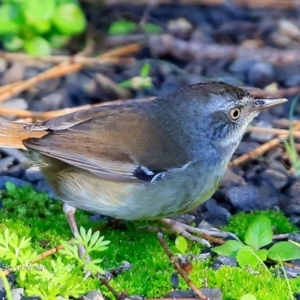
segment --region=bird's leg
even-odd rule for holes
[[[210,243],[205,239],[201,237],[194,235],[195,234],[202,235],[206,235],[213,236],[221,238],[225,238],[229,236],[233,236],[235,238],[237,237],[231,233],[219,231],[217,228],[204,228],[196,227],[189,225],[183,223],[179,221],[167,218],[164,218],[159,220],[161,222],[166,226],[172,231],[179,234],[188,239],[194,241],[198,242],[209,247],[210,247]]]
[[[70,227],[73,235],[75,237],[76,234],[80,234],[78,228],[75,217],[76,208],[67,204],[63,204],[63,209],[64,213],[66,216]],[[82,258],[85,256],[86,252],[86,250],[84,246],[82,245],[78,245],[78,251],[81,258]],[[86,261],[90,261],[90,258],[88,257],[87,256]]]

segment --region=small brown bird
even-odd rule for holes
[[[74,216],[75,208],[126,220],[149,219],[157,219],[181,214],[194,208],[212,196],[224,174],[230,159],[252,119],[263,109],[285,102],[287,99],[253,99],[247,91],[222,82],[211,82],[192,85],[179,90],[165,97],[146,102],[129,103],[99,107],[83,110],[57,117],[49,120],[28,125],[17,123],[0,124],[0,146],[31,149],[31,158],[37,164],[57,195],[64,202],[64,209],[73,233],[78,231]],[[186,231],[177,223],[175,227],[180,232]]]

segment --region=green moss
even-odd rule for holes
[[[228,225],[222,227],[221,230],[231,232],[235,234],[243,241],[245,233],[249,226],[252,221],[258,216],[262,215],[267,216],[270,220],[273,228],[274,234],[281,234],[286,233],[299,232],[296,226],[290,223],[287,217],[280,211],[270,210],[264,211],[255,211],[248,213],[241,212],[231,217],[228,222]]]
[[[129,270],[124,272],[109,283],[119,292],[125,291],[130,295],[143,295],[150,298],[166,296],[171,290],[170,277],[174,270],[158,241],[155,233],[139,229],[142,224],[147,226],[148,222],[125,222],[121,225],[113,228],[107,228],[101,232],[105,239],[111,241],[107,251],[92,255],[94,259],[99,257],[103,259],[101,266],[107,270],[120,266],[123,261],[128,261],[133,267]],[[62,204],[58,201],[50,199],[46,194],[34,192],[30,187],[15,188],[8,184],[8,189],[2,192],[2,199],[5,209],[0,210],[0,231],[7,227],[18,235],[32,238],[32,246],[39,254],[59,244],[63,240],[67,240],[72,236],[66,219],[62,211]],[[246,293],[251,293],[259,299],[286,299],[288,292],[286,281],[279,278],[271,277],[261,269],[256,272],[251,272],[246,269],[224,267],[216,271],[210,268],[212,261],[193,262],[194,268],[190,276],[194,283],[200,287],[206,285],[210,288],[220,288],[226,300],[238,299]],[[84,291],[99,289],[111,297],[110,293],[96,279],[90,278],[84,281],[80,271],[69,272],[73,282],[79,283]],[[274,226],[279,227],[278,231],[294,229],[291,225],[286,224],[286,219],[277,213],[267,212]],[[233,230],[240,226],[245,229],[249,222],[247,214],[240,214],[238,218],[231,222],[227,230]],[[76,216],[79,225],[88,228],[96,224],[89,222],[89,215],[81,211],[77,211]],[[290,281],[294,293],[300,289],[300,279],[299,278]],[[188,252],[200,253],[200,245],[189,243]],[[38,262],[50,270],[50,262],[56,255]],[[173,252],[177,253],[174,239],[166,238]],[[180,289],[188,289],[187,285],[180,278]],[[64,256],[63,261],[67,262]]]

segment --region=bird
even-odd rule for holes
[[[228,163],[252,120],[263,110],[285,102],[286,98],[268,99],[255,99],[244,89],[222,82],[212,81],[204,83],[198,83],[180,89],[166,96],[143,102],[134,102],[94,107],[66,114],[44,121],[28,124],[13,122],[0,122],[0,147],[9,147],[27,149],[32,163],[38,166],[58,197],[63,203],[63,209],[74,235],[79,232],[75,217],[75,210],[79,209],[124,220],[163,220],[178,232],[190,235],[181,224],[171,222],[169,218],[190,211],[210,198],[216,190],[226,170]]]

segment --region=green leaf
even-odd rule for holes
[[[55,49],[59,49],[63,47],[63,46],[67,44],[70,39],[70,36],[65,35],[53,34],[48,38],[48,42],[50,43],[51,47]]]
[[[181,254],[184,254],[186,252],[187,248],[187,243],[186,239],[182,236],[177,236],[175,240],[175,245],[178,250]]]
[[[144,26],[144,29],[146,33],[154,34],[158,34],[162,32],[163,31],[161,27],[155,24],[150,23],[146,23]]]
[[[33,31],[39,34],[41,34],[49,32],[51,28],[51,21],[49,20],[32,20],[29,24],[32,28],[33,26]]]
[[[283,242],[279,242],[274,245],[269,249],[268,253],[268,257],[273,260],[278,261],[287,261],[291,260],[298,259],[300,258],[300,248],[296,245],[290,242],[284,241]]]
[[[8,3],[0,6],[0,35],[10,34],[14,33],[17,33],[20,27],[20,24],[22,20],[21,17],[21,11],[18,5],[12,3]]]
[[[116,21],[111,24],[108,31],[109,35],[125,35],[131,33],[137,29],[137,25],[134,22],[125,20],[120,20],[122,21]]]
[[[39,20],[50,20],[54,12],[55,6],[55,0],[27,0],[26,3],[23,8],[26,19],[30,24],[32,22],[30,21]]]
[[[6,190],[12,193],[14,193],[16,190],[16,185],[10,182],[6,182],[5,186]],[[6,233],[6,230],[5,231]]]
[[[254,295],[250,294],[246,294],[244,295],[239,299],[242,300],[256,300],[257,299]]]
[[[263,215],[261,215],[254,219],[252,223],[250,225],[245,234],[245,242],[246,244],[251,246],[256,249],[260,249],[260,248],[269,244],[272,242],[273,235],[271,223],[270,219]]]
[[[236,257],[237,261],[241,267],[243,267],[247,265],[253,267],[257,266],[263,263],[263,261],[265,261],[267,257],[268,251],[264,249],[258,250],[253,249],[251,246],[245,246],[239,250]]]
[[[74,4],[70,3],[66,3],[68,4],[63,4],[58,6],[55,11],[53,17],[53,22],[57,29],[63,34],[67,35],[71,35],[78,34],[84,31],[86,27],[86,19],[82,11],[79,7]]]
[[[24,42],[24,46],[25,50],[27,53],[35,56],[50,55],[51,51],[51,48],[48,42],[43,38],[39,36],[37,36],[29,40],[25,40]]]
[[[234,240],[227,240],[223,245],[211,248],[213,249],[210,249],[220,255],[228,256],[232,257],[236,257],[238,251],[244,246],[241,242]]]
[[[2,40],[5,49],[12,52],[20,50],[23,46],[24,43],[22,39],[19,37],[15,35],[5,35]]]
[[[148,76],[149,76],[151,69],[151,65],[148,63],[147,63],[143,65],[140,72],[140,77],[144,78]]]

